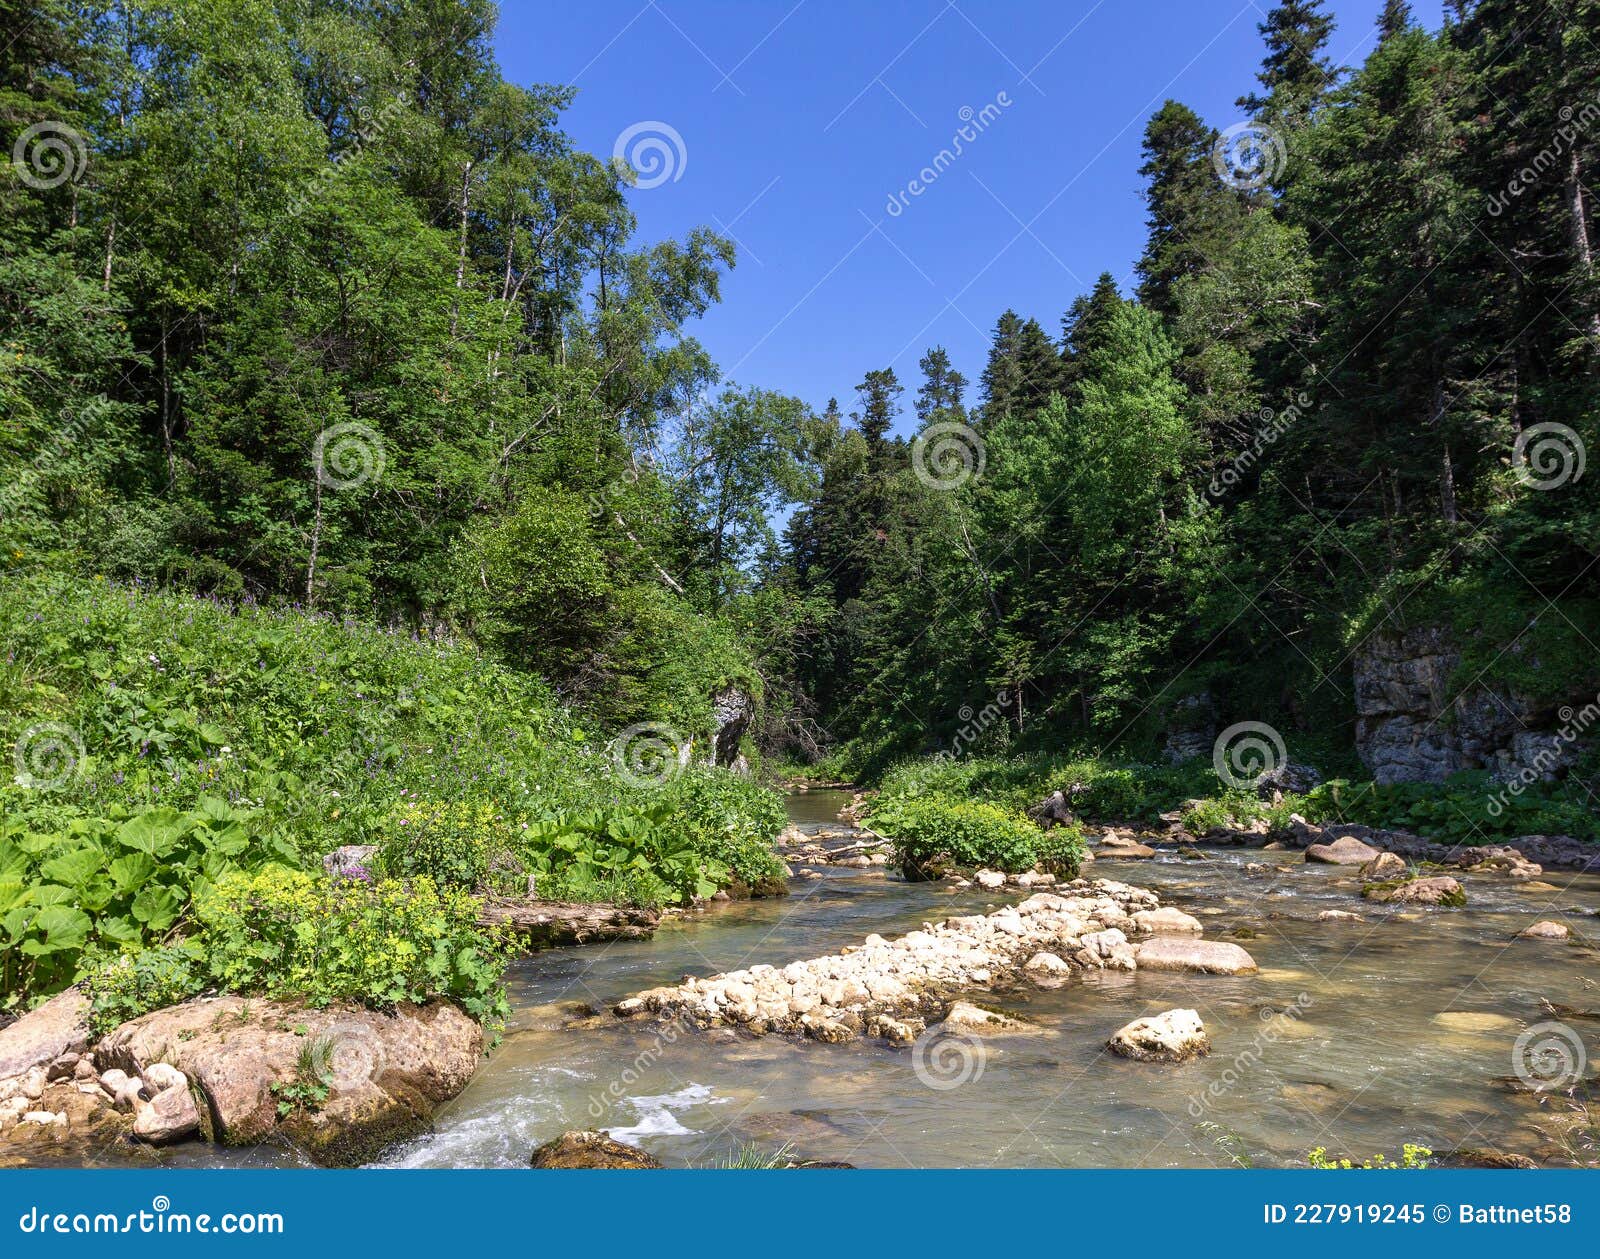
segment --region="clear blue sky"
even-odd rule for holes
[[[1071,300],[1110,269],[1126,290],[1145,235],[1137,171],[1143,124],[1166,97],[1180,98],[1220,130],[1242,118],[1233,101],[1250,88],[1263,49],[1256,28],[1271,0],[798,0],[573,0],[560,4],[504,0],[496,52],[514,81],[574,84],[580,91],[566,125],[581,146],[604,157],[634,124],[664,121],[682,137],[670,180],[630,193],[646,239],[680,235],[699,223],[726,231],[739,241],[739,265],[725,282],[723,303],[692,329],[733,381],[793,392],[818,407],[835,394],[848,411],[864,371],[889,365],[913,388],[924,348],[942,342],[975,388],[994,320],[1008,306],[1040,319],[1053,336]],[[1333,0],[1336,58],[1356,64],[1370,51],[1380,0]],[[973,116],[992,103],[991,120],[950,167],[893,217],[886,206]],[[1414,12],[1430,27],[1440,22],[1440,0],[1417,0]]]

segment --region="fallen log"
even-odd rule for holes
[[[484,926],[506,926],[533,947],[583,943],[620,939],[643,939],[652,935],[660,922],[660,913],[656,910],[605,903],[571,903],[521,898],[491,896],[484,899],[479,919]]]

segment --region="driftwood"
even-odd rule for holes
[[[597,941],[647,938],[653,934],[661,919],[657,910],[603,903],[570,903],[532,899],[492,896],[484,899],[479,922],[489,926],[507,926],[529,945],[544,946],[587,943]]]

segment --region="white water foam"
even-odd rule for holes
[[[709,1086],[691,1084],[672,1093],[623,1099],[624,1103],[633,1107],[638,1115],[638,1122],[630,1127],[612,1127],[604,1130],[614,1139],[638,1147],[645,1137],[689,1135],[697,1131],[682,1125],[676,1113],[700,1105],[713,1105],[728,1102],[728,1098],[714,1097]]]

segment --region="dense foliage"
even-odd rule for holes
[[[493,890],[526,896],[530,875],[544,898],[669,904],[735,885],[772,892],[781,870],[768,845],[783,823],[775,794],[720,770],[698,767],[643,780],[625,771],[610,744],[552,697],[544,683],[461,642],[381,630],[325,616],[45,577],[0,586],[0,628],[10,649],[0,668],[0,727],[14,753],[15,775],[0,787],[0,1001],[52,992],[123,954],[132,957],[96,983],[107,1008],[126,1013],[147,993],[236,984],[278,992],[303,980],[307,997],[339,995],[389,1002],[400,981],[292,973],[281,935],[292,931],[291,910],[305,906],[351,949],[394,892],[327,881],[322,857],[343,844],[376,844],[386,872],[441,899],[435,916],[386,918],[409,950],[432,958],[438,937],[487,959],[498,951],[471,923],[464,896]],[[415,970],[394,956],[413,993],[427,979],[477,1013],[496,999],[458,975]],[[252,879],[265,918],[204,907],[220,885]],[[189,942],[200,939],[205,966],[188,966]],[[336,964],[320,944],[315,966]],[[473,983],[489,972],[473,963]]]
[[[868,823],[893,841],[896,861],[905,873],[918,878],[952,865],[967,869],[988,868],[1006,872],[1021,872],[1037,868],[1066,877],[1076,877],[1084,852],[1084,836],[1075,823],[1044,830],[1028,818],[1016,803],[1016,779],[1002,774],[981,774],[975,766],[936,762],[901,765],[886,776],[882,790],[871,800]]]
[[[923,357],[911,441],[890,434],[906,391],[894,370],[865,372],[852,415],[826,414],[819,489],[794,513],[768,589],[787,603],[769,673],[775,736],[800,760],[826,755],[827,772],[871,778],[904,756],[939,751],[977,759],[1077,752],[1132,764],[1160,762],[1171,733],[1264,721],[1284,736],[1291,758],[1357,781],[1355,659],[1379,639],[1413,627],[1443,627],[1462,656],[1445,696],[1491,706],[1510,691],[1539,712],[1589,704],[1600,687],[1600,482],[1582,463],[1600,440],[1600,283],[1595,275],[1593,177],[1600,164],[1600,5],[1591,0],[1473,0],[1449,6],[1442,30],[1420,29],[1404,3],[1387,5],[1377,36],[1359,67],[1332,63],[1332,21],[1319,0],[1274,5],[1261,26],[1267,46],[1257,88],[1239,101],[1256,147],[1240,148],[1185,105],[1168,100],[1149,121],[1143,150],[1150,237],[1130,296],[1108,274],[1064,311],[1059,338],[1014,311],[1000,315],[975,401],[941,349]],[[1567,799],[1593,809],[1594,755],[1572,767]],[[1132,797],[1088,808],[1109,816],[1149,811]],[[1221,785],[1200,770],[1187,794],[1215,796]],[[1571,808],[1537,822],[1579,833]],[[1372,815],[1397,820],[1418,809],[1385,806]],[[1483,826],[1485,792],[1469,812]]]

